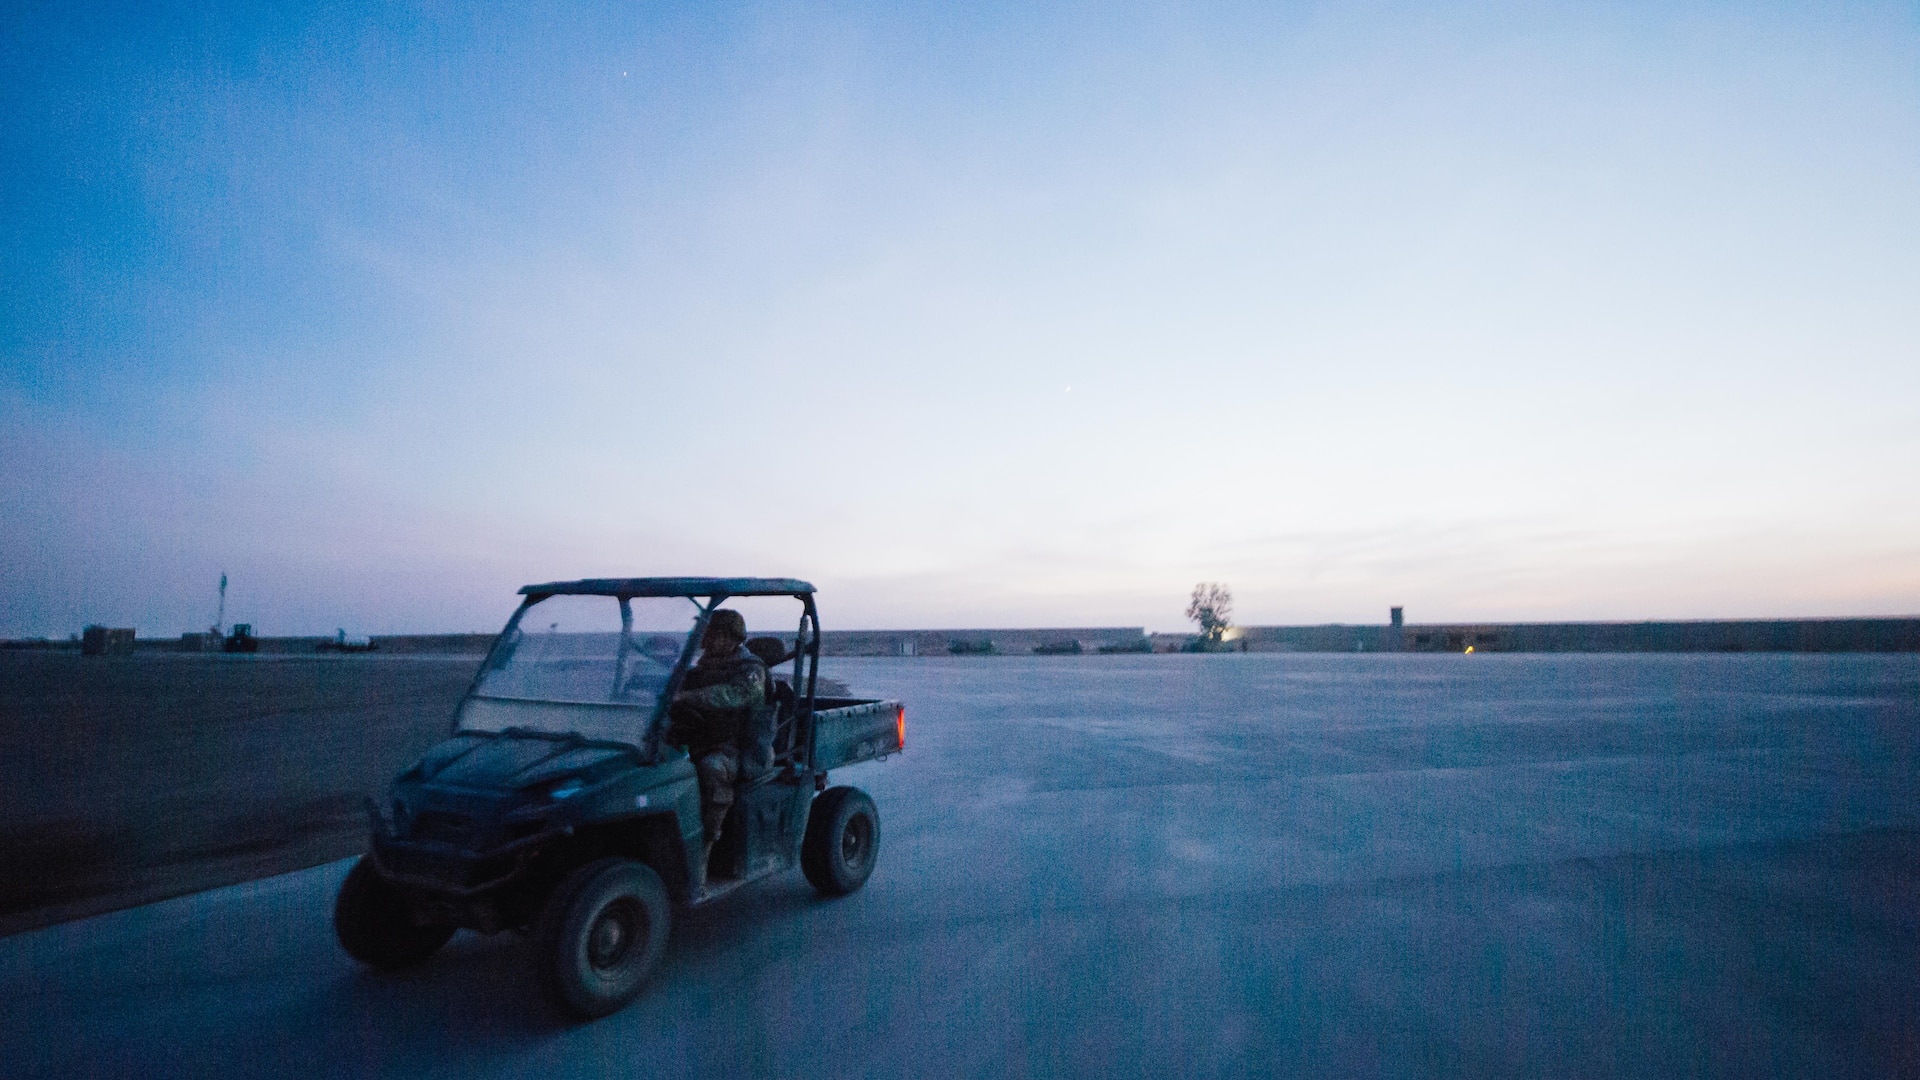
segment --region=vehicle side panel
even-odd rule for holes
[[[742,786],[737,792],[733,808],[716,848],[711,876],[751,879],[791,867],[797,863],[799,846],[813,792],[811,784],[776,774],[762,781]]]

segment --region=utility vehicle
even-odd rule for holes
[[[609,1014],[635,998],[664,951],[675,906],[699,906],[798,862],[816,891],[832,897],[859,889],[873,871],[880,835],[878,810],[858,788],[827,785],[829,771],[904,750],[905,710],[895,701],[816,696],[821,638],[811,584],[779,578],[630,578],[556,582],[523,587],[523,602],[500,634],[455,713],[452,735],[399,775],[384,800],[370,801],[371,845],[344,880],[335,906],[334,927],[345,951],[375,969],[397,969],[425,961],[461,927],[489,934],[512,928],[530,936],[537,982],[557,1008],[586,1018]],[[779,633],[750,640],[748,647],[774,661],[765,710],[754,717],[761,753],[748,752],[731,810],[702,878],[703,830],[696,774],[685,749],[663,743],[669,706],[695,656],[712,613],[723,607],[744,608],[750,632],[766,631],[769,605],[795,615]]]

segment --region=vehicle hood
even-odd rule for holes
[[[625,747],[583,743],[578,740],[509,733],[463,733],[438,744],[423,757],[413,772],[422,780],[439,785],[502,790],[516,790],[585,771],[616,758],[632,758],[634,751]]]

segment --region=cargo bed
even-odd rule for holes
[[[904,749],[904,708],[899,701],[843,697],[815,697],[813,717],[813,769],[822,772],[888,756]]]

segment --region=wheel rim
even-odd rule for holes
[[[619,968],[636,950],[636,945],[645,933],[646,917],[638,902],[622,897],[604,907],[590,928],[587,937],[587,960],[596,971],[605,972]]]
[[[871,850],[872,822],[865,814],[856,814],[849,818],[841,837],[840,850],[842,863],[850,869],[856,870],[863,866]]]

